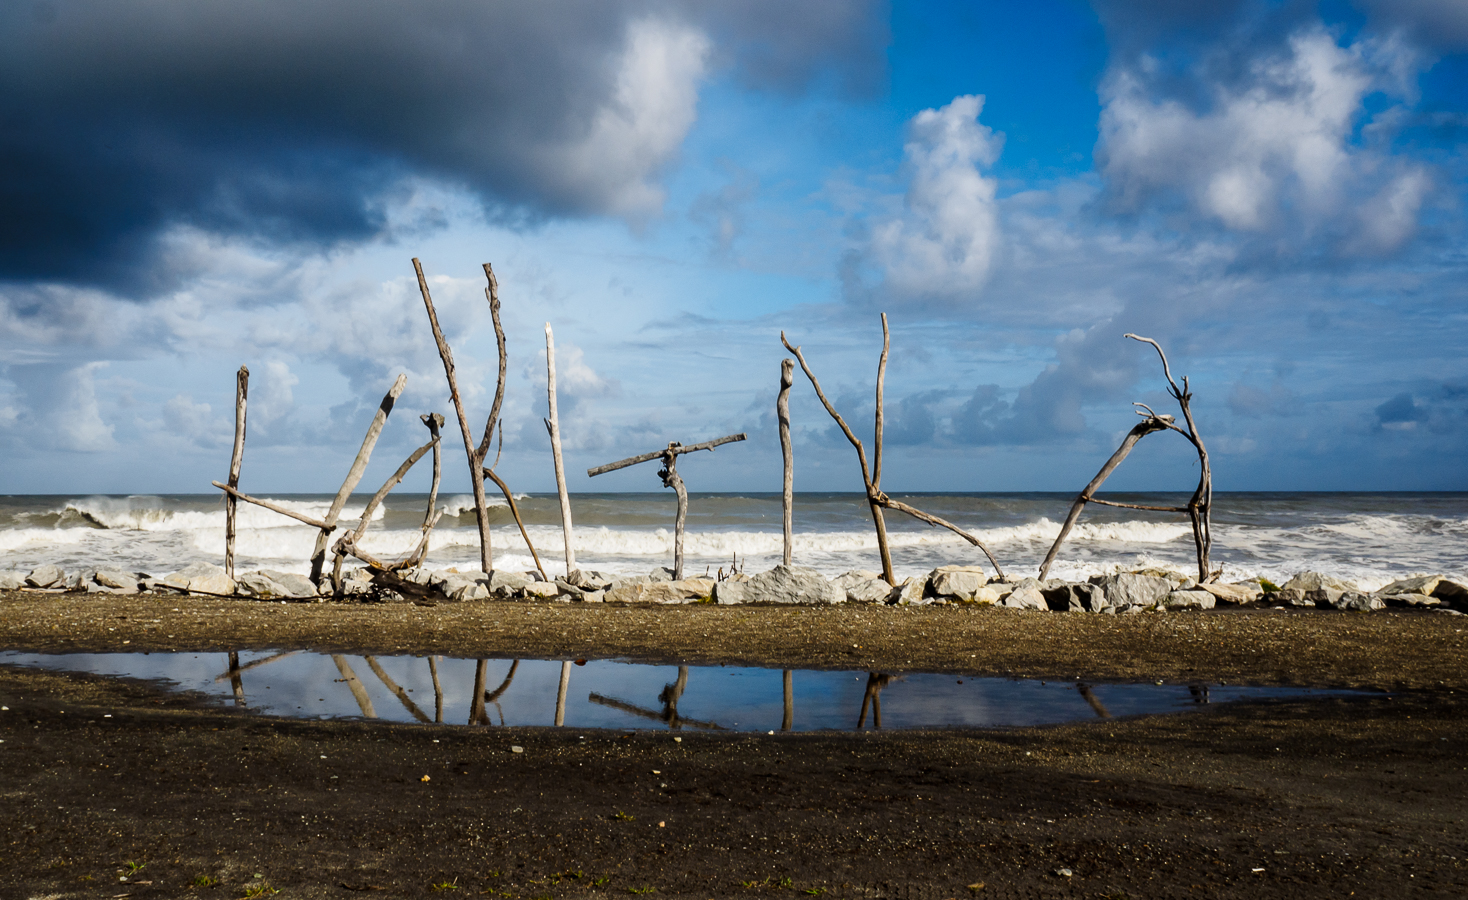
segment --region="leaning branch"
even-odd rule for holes
[[[229,496],[261,507],[297,520],[327,532],[335,531],[336,525],[329,525],[321,520],[278,505],[269,501],[247,495],[228,485],[217,481],[211,481],[212,485],[226,492]]]

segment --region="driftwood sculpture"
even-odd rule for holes
[[[420,261],[414,257],[413,264],[438,351],[444,366],[451,397],[458,419],[468,461],[475,505],[476,520],[480,536],[481,566],[484,572],[492,571],[492,554],[489,516],[484,485],[486,475],[500,488],[536,561],[537,569],[541,568],[536,554],[522,523],[512,493],[502,480],[484,465],[498,422],[504,397],[507,368],[506,339],[501,322],[497,279],[490,264],[484,262],[483,269],[489,285],[485,289],[496,338],[499,362],[496,389],[482,439],[475,445],[459,391],[451,349],[443,335]]]
[[[675,539],[674,580],[682,580],[684,555],[684,528],[687,510],[687,493],[683,482],[676,470],[676,460],[678,455],[704,450],[712,450],[723,444],[746,440],[746,434],[739,433],[692,445],[685,446],[677,442],[670,442],[666,449],[643,454],[587,470],[590,477],[660,458],[664,467],[657,472],[665,487],[674,488],[677,498],[677,509],[675,521]]]
[[[319,589],[322,579],[322,572],[329,536],[337,527],[337,521],[347,500],[360,481],[387,419],[406,384],[406,375],[400,374],[382,401],[348,473],[325,518],[318,519],[242,493],[236,486],[213,481],[214,486],[224,491],[229,498],[246,501],[316,527],[319,531],[311,559],[311,580]],[[237,434],[238,454],[242,456],[243,442],[243,404],[237,418]]]
[[[1130,431],[1117,450],[1075,500],[1059,533],[1040,568],[1038,578],[1043,581],[1062,544],[1088,502],[1117,507],[1143,510],[1188,513],[1195,538],[1199,583],[1209,582],[1218,575],[1210,570],[1211,532],[1211,470],[1206,448],[1197,430],[1190,407],[1191,394],[1188,378],[1184,376],[1181,389],[1173,379],[1165,353],[1156,340],[1128,333],[1123,337],[1151,345],[1159,354],[1170,394],[1179,404],[1187,430],[1177,427],[1174,416],[1156,413],[1145,404],[1135,403],[1142,420]],[[1200,460],[1200,479],[1197,488],[1186,506],[1178,507],[1149,506],[1101,500],[1094,496],[1106,479],[1123,461],[1141,438],[1154,431],[1171,430],[1183,435],[1195,448]]]
[[[873,464],[869,470],[863,445],[828,399],[798,346],[793,346],[781,331],[781,343],[796,357],[822,403],[857,452],[862,477],[875,526],[884,579],[891,584],[896,584],[883,514],[884,509],[898,510],[931,525],[948,529],[982,551],[993,566],[997,578],[1004,579],[1004,574],[995,557],[977,537],[947,521],[890,498],[880,488],[883,439],[883,413],[885,370],[890,348],[890,337],[886,315],[882,313],[881,320],[884,340],[877,373],[874,424]]]

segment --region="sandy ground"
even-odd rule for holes
[[[0,668],[0,897],[244,897],[278,889],[282,897],[473,895],[509,897],[652,896],[1051,897],[1383,897],[1468,895],[1468,713],[1464,618],[1440,614],[1239,611],[1116,617],[958,609],[600,608],[550,604],[338,605],[10,594],[0,597],[0,648],[32,650],[216,650],[308,647],[354,653],[629,659],[1108,680],[1170,680],[1364,687],[1379,692],[1343,699],[1216,705],[1193,714],[1120,719],[1046,728],[756,735],[610,731],[295,721],[254,716],[138,682]]]

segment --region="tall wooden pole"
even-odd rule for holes
[[[781,368],[780,389],[777,401],[777,415],[783,460],[783,564],[788,567],[792,564],[793,536],[793,453],[792,449],[789,404],[789,396],[793,383],[794,360],[782,359]]]
[[[229,486],[234,489],[238,488],[246,431],[246,417],[247,393],[249,372],[247,366],[241,366],[237,373],[237,386],[235,436],[228,480]],[[237,498],[232,494],[226,493],[226,536],[225,571],[232,580],[234,576],[234,549],[237,530]]]
[[[564,472],[561,440],[559,431],[554,340],[550,323],[545,324],[547,359],[549,417],[545,423],[549,432],[553,454],[554,468],[558,491],[565,548],[565,563],[567,577],[576,570],[571,510]]]

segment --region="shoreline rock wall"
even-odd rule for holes
[[[993,582],[982,567],[950,565],[893,586],[872,571],[852,571],[831,579],[808,567],[781,565],[753,576],[737,574],[723,580],[696,577],[673,581],[671,570],[661,566],[645,576],[614,575],[582,569],[554,581],[541,581],[538,574],[498,570],[490,573],[419,569],[390,574],[359,568],[346,571],[342,600],[350,602],[398,602],[551,601],[628,604],[806,605],[873,604],[914,606],[945,605],[1102,614],[1203,610],[1231,605],[1369,612],[1386,608],[1415,608],[1468,613],[1468,586],[1436,574],[1401,579],[1374,591],[1363,591],[1350,582],[1319,572],[1300,572],[1280,587],[1263,580],[1224,584],[1199,584],[1180,571],[1152,568],[1094,576],[1083,582],[1021,578]],[[306,576],[270,570],[247,571],[232,579],[219,566],[199,562],[160,578],[112,569],[83,570],[70,573],[49,564],[25,573],[0,571],[0,590],[131,594],[142,592],[278,601],[321,601],[337,599],[319,592]]]

